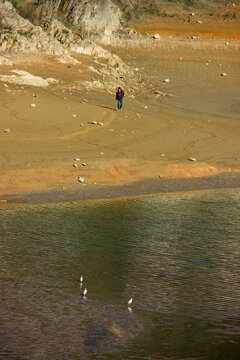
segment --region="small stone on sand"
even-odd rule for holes
[[[74,158],[74,161],[80,161],[80,158]]]
[[[35,105],[34,103],[29,106],[31,107],[36,107],[36,103]]]
[[[78,181],[82,183],[86,180],[82,177],[78,177]]]
[[[197,159],[193,157],[188,158],[189,161],[195,161],[193,162],[197,161]]]

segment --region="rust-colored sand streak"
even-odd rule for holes
[[[150,23],[135,23],[132,27],[140,33],[148,33],[152,35],[156,33],[163,36],[200,36],[208,38],[229,39],[240,39],[240,28],[239,21],[235,20],[231,22],[220,22],[216,19],[203,19],[202,24],[196,22],[190,23],[177,20],[172,20],[167,23],[160,18],[156,18]]]

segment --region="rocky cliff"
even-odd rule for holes
[[[122,13],[119,7],[110,0],[94,1],[89,0],[85,1],[73,0],[62,1],[60,0],[56,1],[50,0],[39,0],[34,12],[35,18],[40,19],[41,22],[48,21],[54,18],[58,18],[70,24],[81,32],[83,36],[88,36],[91,34],[97,35],[102,34],[106,36],[119,29],[120,26]]]
[[[124,65],[120,58],[110,53],[106,50],[90,41],[88,37],[84,39],[75,29],[71,29],[67,27],[54,16],[61,2],[49,2],[45,1],[40,3],[35,10],[35,15],[43,19],[40,27],[34,24],[20,15],[11,2],[7,1],[0,1],[0,50],[3,56],[15,53],[36,53],[40,52],[45,54],[60,55],[59,61],[64,62],[76,62],[73,57],[74,53],[97,56],[108,60],[110,66],[120,68],[124,71]],[[96,4],[95,10],[101,8],[105,15],[101,18],[106,19],[111,17],[111,11],[116,15],[109,24],[100,21],[100,13],[98,14],[99,18],[91,18],[90,12],[94,10],[93,3],[89,9],[90,4],[84,8],[84,2],[78,3],[79,6],[74,8],[71,15],[74,22],[78,23],[80,16],[87,29],[87,24],[91,24],[91,29],[94,28],[96,33],[100,33],[106,36],[110,35],[116,27],[120,18],[120,10],[109,1]],[[7,60],[2,58],[2,63],[7,63]]]
[[[7,1],[0,1],[0,65],[11,66],[18,62],[18,58],[12,55],[22,54],[45,54],[54,56],[59,63],[79,64],[79,54],[104,60],[100,69],[94,68],[90,71],[96,72],[102,78],[102,82],[98,81],[84,83],[81,85],[89,87],[113,90],[116,85],[116,79],[118,79],[120,85],[124,86],[124,74],[128,72],[128,78],[133,72],[119,57],[95,42],[87,36],[83,36],[73,27],[66,27],[63,22],[59,21],[54,14],[59,8],[57,2],[53,2],[57,7],[50,6],[48,13],[45,1],[35,9],[37,17],[37,11],[43,21],[37,25],[20,15],[11,2]],[[119,21],[121,13],[110,1],[97,3],[95,9],[101,9],[105,14],[104,18],[110,17],[110,12],[113,11],[115,16],[110,24],[99,21],[95,18],[91,19],[88,6],[83,7],[83,3],[71,13],[72,18],[75,22],[79,21],[81,12],[81,21],[86,20],[86,24],[90,24],[96,33],[99,31],[104,37],[109,37],[116,28],[114,27]],[[91,11],[94,9],[94,4],[92,4]]]
[[[108,35],[119,30],[129,19],[137,17],[143,14],[166,15],[165,9],[174,9],[177,11],[180,9],[188,10],[192,8],[205,9],[215,9],[221,6],[229,4],[228,0],[175,0],[177,1],[168,0],[81,0],[10,0],[19,11],[22,16],[30,18],[34,22],[44,23],[55,18],[79,30],[83,36],[96,35]]]
[[[127,22],[128,17],[133,13],[137,14],[142,9],[154,11],[158,11],[163,4],[167,5],[174,3],[169,0],[97,0],[12,0],[11,2],[6,0],[0,0],[0,64],[11,65],[15,61],[10,55],[22,53],[42,53],[56,56],[58,61],[62,63],[78,63],[76,54],[82,54],[104,59],[107,63],[108,69],[103,69],[109,78],[116,79],[117,74],[131,73],[130,69],[124,63],[120,58],[105,48],[106,42],[111,44],[114,38],[128,33]],[[223,3],[225,0],[217,0],[209,2],[210,4]],[[186,4],[186,0],[178,0],[175,5]],[[205,0],[200,0],[197,5],[203,4]]]

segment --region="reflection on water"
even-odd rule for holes
[[[0,211],[0,359],[58,359],[203,359],[240,359],[240,298],[239,285],[240,253],[239,247],[240,231],[240,190],[225,190],[205,193],[156,196],[148,198],[81,203],[70,203],[55,205],[37,205],[4,209]],[[81,274],[85,275],[83,287],[87,287],[88,293],[85,299],[81,294],[79,279]],[[132,313],[127,306],[129,298],[133,296]]]

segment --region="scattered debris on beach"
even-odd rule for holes
[[[79,176],[78,179],[79,182],[82,183],[86,180],[84,178]]]
[[[161,36],[157,33],[153,35],[153,39],[157,40],[161,40]]]

